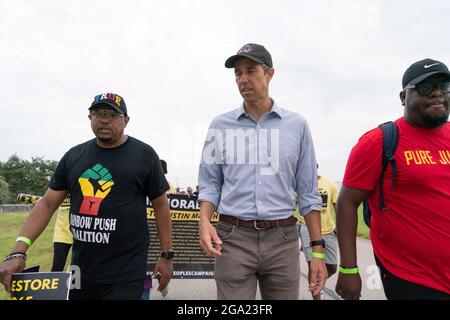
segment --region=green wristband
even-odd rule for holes
[[[31,247],[31,246],[33,242],[33,241],[26,237],[20,236],[16,239],[16,243],[18,241],[20,241],[24,243],[29,247]]]
[[[321,260],[325,260],[325,255],[324,253],[312,252],[311,254],[312,258],[316,258]]]
[[[344,268],[340,266],[339,267],[339,272],[343,274],[353,275],[355,274],[359,274],[359,269],[358,267],[350,268]]]

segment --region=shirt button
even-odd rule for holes
[[[261,201],[258,201],[258,204],[261,204]]]
[[[258,184],[261,185],[261,181],[259,181]]]

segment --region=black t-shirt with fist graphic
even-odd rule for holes
[[[145,277],[147,252],[149,239],[146,216],[146,196],[151,200],[164,194],[169,187],[164,175],[158,155],[150,146],[132,137],[128,137],[125,143],[115,148],[103,148],[97,145],[96,138],[70,149],[60,161],[49,185],[52,190],[66,190],[71,195],[70,226],[74,239],[72,258],[72,265],[79,266],[82,278],[99,283],[113,283],[141,279]]]

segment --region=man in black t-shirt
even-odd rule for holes
[[[24,269],[27,249],[46,227],[53,213],[63,201],[66,195],[70,192],[70,227],[74,240],[72,256],[72,265],[78,266],[81,272],[81,288],[71,290],[70,299],[140,299],[143,290],[149,239],[146,216],[146,197],[150,199],[155,210],[158,233],[162,251],[161,257],[153,273],[162,275],[158,290],[163,290],[171,279],[173,268],[172,262],[171,221],[166,192],[169,188],[158,156],[152,147],[123,133],[129,121],[126,104],[121,96],[109,93],[96,96],[89,109],[90,113],[91,127],[96,138],[71,148],[62,158],[50,182],[48,190],[31,212],[22,229],[20,235],[8,260],[0,266],[0,280],[9,292],[11,275]]]

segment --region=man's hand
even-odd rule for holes
[[[346,300],[359,300],[361,296],[361,287],[362,287],[360,274],[344,274],[340,273],[339,272],[335,290],[337,294]]]
[[[165,289],[169,283],[172,277],[173,273],[173,264],[172,260],[161,258],[155,266],[155,268],[152,275],[152,278],[156,278],[159,273],[161,276],[157,290],[157,291],[161,291]]]
[[[4,286],[6,291],[9,292],[11,291],[11,279],[13,274],[15,273],[19,273],[24,270],[26,264],[24,259],[18,257],[7,261],[0,264],[0,281]]]
[[[216,230],[212,224],[208,221],[204,220],[199,220],[199,237],[200,245],[205,254],[209,256],[221,256],[221,249],[222,241],[218,235]]]
[[[58,191],[50,189],[48,189],[43,197],[36,202],[35,205],[28,216],[18,235],[23,236],[33,241],[36,240],[48,224],[53,214],[66,197],[67,193],[65,190]],[[16,257],[0,264],[0,281],[5,287],[6,291],[10,292],[10,288],[11,278],[13,274],[22,272],[26,264],[24,259],[20,257]],[[21,241],[16,241],[11,251],[12,252],[20,252],[24,253],[28,250],[28,245]]]
[[[324,260],[313,258],[312,259],[310,265],[310,273],[309,286],[309,290],[313,296],[320,294],[320,293],[323,289],[325,285],[325,282],[328,276],[328,273],[325,264]]]
[[[340,190],[337,205],[336,220],[338,244],[339,244],[340,260],[341,265],[345,267],[357,266],[357,253],[356,238],[358,222],[358,217],[357,210],[363,200],[369,196],[372,191],[352,188],[343,185]],[[339,271],[335,292],[344,299],[355,300],[359,299],[361,295],[361,278],[359,274],[344,274]]]

